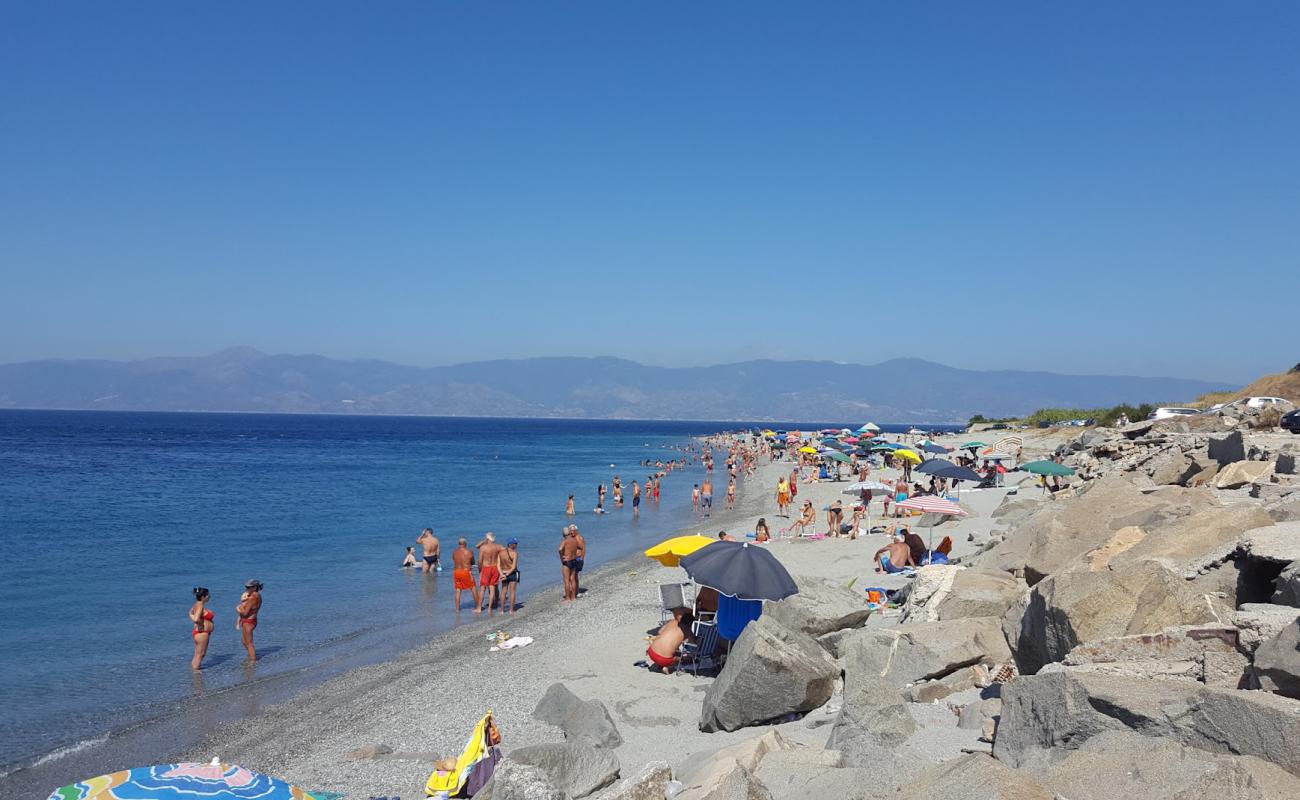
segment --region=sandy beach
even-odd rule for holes
[[[701,733],[698,727],[701,699],[712,678],[685,674],[662,675],[632,665],[644,655],[647,632],[659,623],[657,584],[686,579],[685,573],[635,555],[584,577],[585,596],[574,604],[560,604],[558,587],[535,594],[515,616],[480,619],[416,648],[393,661],[352,671],[249,719],[222,726],[185,757],[204,761],[216,756],[282,777],[312,790],[344,793],[347,797],[421,796],[434,759],[458,753],[474,723],[486,710],[493,709],[505,738],[504,749],[564,740],[561,730],[532,718],[531,712],[550,684],[560,681],[581,698],[602,700],[609,709],[626,742],[615,752],[626,776],[650,761],[663,760],[677,767],[695,754],[760,736],[762,727],[729,733]],[[770,549],[794,575],[816,575],[838,583],[897,588],[907,578],[873,574],[871,558],[887,537],[879,533],[854,540],[774,540]],[[790,523],[776,516],[772,488],[790,461],[759,465],[755,476],[742,483],[735,510],[721,510],[683,532],[751,531],[759,517],[766,517],[774,533]],[[935,533],[954,535],[956,557],[967,551],[966,533],[990,526],[988,516],[1011,488],[962,493],[975,517],[946,524]],[[976,739],[967,731],[957,731],[953,713],[939,706],[918,710],[925,724],[934,729],[935,747],[954,756]],[[776,726],[788,739],[819,747],[824,742],[838,702],[834,700],[803,719]],[[801,485],[798,499],[811,499],[818,508],[843,497],[844,481]],[[524,649],[493,652],[486,636],[498,630],[535,639]],[[351,759],[348,754],[378,744],[393,751],[376,758]],[[889,615],[879,615],[872,622],[884,625]],[[532,564],[525,568],[544,569],[553,566]]]

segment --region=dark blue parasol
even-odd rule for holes
[[[695,583],[716,589],[719,593],[745,600],[777,600],[798,593],[798,587],[788,571],[771,552],[762,547],[745,542],[719,541],[681,559],[680,564]]]

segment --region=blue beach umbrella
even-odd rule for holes
[[[948,448],[933,442],[925,443],[922,448],[925,452],[933,454],[946,454],[952,451]]]
[[[314,800],[313,795],[284,781],[241,767],[220,763],[215,760],[211,764],[182,763],[136,768],[88,779],[55,790],[47,800]]]
[[[722,594],[745,600],[779,600],[797,593],[799,588],[786,569],[774,555],[765,548],[745,542],[719,541],[681,559],[680,565],[697,584],[710,587]]]

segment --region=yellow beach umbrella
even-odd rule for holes
[[[890,454],[895,457],[910,460],[919,463],[922,461],[921,457],[913,451],[905,449],[896,449]]]
[[[681,558],[701,549],[717,540],[698,534],[675,537],[660,543],[646,550],[645,555],[660,562],[662,565],[670,567],[678,566]]]
[[[818,452],[814,447],[807,446],[799,448],[799,452],[811,454],[817,454]]]

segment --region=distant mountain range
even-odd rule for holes
[[[0,408],[329,413],[476,416],[882,422],[963,422],[976,413],[992,416],[1021,415],[1042,407],[1102,407],[1124,402],[1184,402],[1206,392],[1237,388],[1230,385],[1196,380],[1115,376],[1074,376],[1043,372],[962,370],[918,359],[894,359],[870,366],[819,361],[755,361],[696,368],[650,367],[619,358],[540,358],[475,362],[443,367],[419,368],[372,360],[344,361],[312,355],[268,355],[249,348],[232,348],[209,356],[152,358],[138,361],[52,360],[0,365]]]

